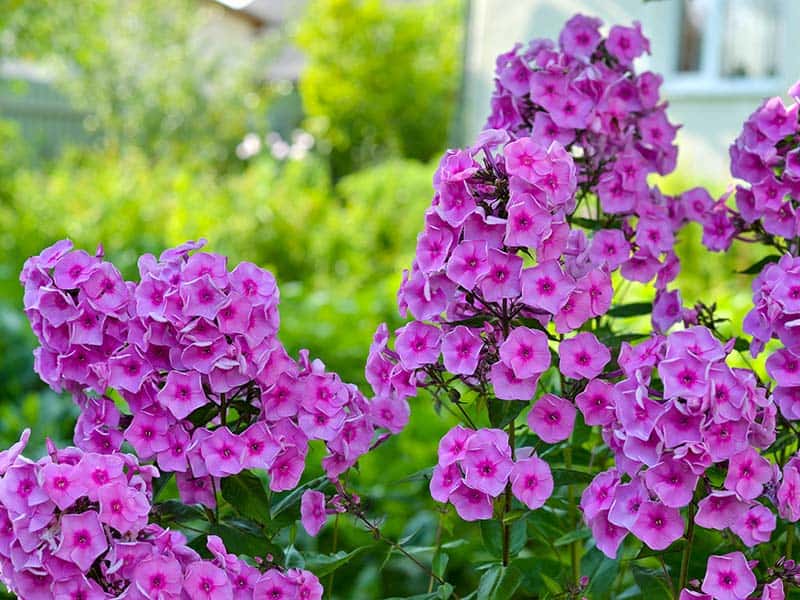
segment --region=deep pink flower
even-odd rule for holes
[[[487,242],[479,240],[461,242],[452,252],[446,268],[447,276],[456,283],[469,290],[473,289],[479,280],[488,273],[489,269]]]
[[[584,332],[561,342],[559,349],[559,368],[565,376],[575,379],[587,378],[592,379],[598,376],[611,358],[608,348],[598,341],[594,333]]]
[[[768,542],[776,526],[776,517],[768,508],[760,504],[756,503],[740,515],[732,524],[730,528],[734,533],[740,537],[743,543],[749,547],[753,547],[762,543]]]
[[[770,462],[759,454],[754,448],[748,447],[743,451],[731,457],[729,461],[728,472],[724,484],[727,489],[735,491],[745,500],[753,500],[762,494],[764,484],[772,479],[772,468]]]
[[[744,555],[740,552],[733,552],[725,555],[709,557],[705,576],[702,583],[702,591],[712,596],[717,600],[744,600],[756,590],[756,579]]]
[[[509,478],[514,496],[530,509],[534,510],[543,506],[547,499],[552,495],[554,484],[550,468],[546,462],[536,456],[531,456],[527,458],[520,458],[512,467]]]
[[[527,417],[528,426],[544,441],[548,443],[555,443],[568,439],[573,430],[576,413],[574,405],[569,401],[552,394],[545,394],[537,400]]]
[[[741,515],[747,511],[748,506],[737,498],[736,492],[722,491],[716,491],[702,499],[698,504],[698,510],[695,516],[695,522],[700,526],[711,529],[723,530],[732,526]]]
[[[468,521],[491,519],[493,512],[493,506],[491,497],[487,494],[475,489],[472,489],[463,483],[450,494],[449,500],[454,506],[458,514],[463,520]]]
[[[310,536],[316,536],[324,525],[327,517],[325,507],[325,497],[323,493],[315,490],[306,490],[303,494],[301,500],[301,520],[303,527]]]
[[[61,517],[61,538],[60,543],[54,555],[75,564],[84,572],[88,571],[97,557],[107,550],[108,542],[97,512],[91,510],[78,514],[66,514]]]
[[[644,475],[648,488],[654,492],[665,506],[679,508],[688,505],[691,500],[699,477],[693,473],[688,463],[684,461],[665,456],[661,462],[647,470]]]
[[[470,328],[460,325],[444,335],[442,339],[442,351],[444,366],[450,373],[457,374],[472,375],[477,367],[483,343],[478,335]]]
[[[439,358],[441,343],[441,334],[438,328],[418,321],[414,321],[401,328],[398,332],[395,344],[396,350],[404,367],[410,370],[429,364],[435,363]]]
[[[521,288],[523,302],[529,306],[542,309],[553,314],[557,313],[563,306],[572,292],[575,288],[575,283],[563,272],[558,260],[547,260],[533,267],[524,269],[521,275]]]
[[[133,584],[140,593],[146,598],[178,598],[182,589],[183,575],[180,563],[174,558],[163,556],[151,556],[134,564]]]
[[[499,349],[499,354],[501,361],[511,368],[517,378],[522,379],[537,377],[549,368],[551,359],[547,335],[541,331],[530,329],[526,327],[518,327],[512,330]]]
[[[270,600],[293,600],[297,597],[299,584],[282,573],[275,569],[270,569],[260,577],[253,590],[253,599],[262,598]]]
[[[216,600],[220,598],[232,597],[232,587],[226,572],[208,561],[198,561],[189,565],[186,570],[183,588],[190,598],[204,600]]]
[[[660,503],[647,501],[640,506],[636,519],[631,527],[631,532],[653,550],[664,550],[684,534],[684,522],[678,509],[668,507]]]
[[[50,498],[61,510],[65,510],[88,492],[88,484],[82,477],[75,465],[50,463],[44,466],[41,471],[42,486]]]
[[[628,533],[628,530],[613,523],[608,519],[608,511],[601,511],[589,523],[597,548],[607,556],[612,559],[616,559],[619,546]]]
[[[437,464],[432,471],[429,487],[432,498],[439,502],[447,502],[451,494],[462,484],[462,475],[460,469],[456,463],[452,463],[448,465]]]

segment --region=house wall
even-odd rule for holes
[[[638,19],[651,42],[652,55],[641,58],[637,68],[652,70],[665,76],[661,94],[671,103],[668,112],[672,122],[684,124],[677,137],[680,148],[678,168],[684,174],[711,183],[729,180],[727,149],[740,130],[742,122],[766,96],[783,95],[788,87],[800,77],[800,56],[790,39],[800,22],[800,0],[781,0],[781,25],[778,42],[779,74],[772,80],[759,82],[745,81],[688,81],[675,71],[678,59],[681,4],[679,0],[644,1],[640,0],[471,0],[465,67],[465,83],[463,117],[464,143],[468,143],[481,128],[487,115],[492,88],[495,56],[512,47],[514,43],[541,37],[556,39],[565,21],[576,12],[600,17],[609,26],[616,23],[627,24]]]

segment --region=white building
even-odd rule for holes
[[[800,78],[800,54],[796,42],[800,19],[800,0],[471,0],[467,33],[463,119],[467,143],[481,127],[487,115],[492,88],[495,56],[511,48],[515,42],[541,37],[556,39],[565,21],[576,12],[599,17],[609,26],[639,20],[651,42],[652,55],[640,59],[637,67],[663,74],[662,95],[671,103],[668,112],[672,122],[684,124],[678,136],[679,152],[678,170],[690,176],[709,182],[728,181],[728,147],[740,130],[742,122],[766,96],[784,95],[789,86]]]

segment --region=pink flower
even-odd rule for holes
[[[500,430],[488,430],[482,429],[475,432],[467,441],[464,456],[461,462],[465,470],[464,482],[468,487],[485,493],[493,497],[499,496],[507,483],[513,464],[506,434]],[[502,440],[500,444],[496,443],[498,438]]]
[[[442,337],[442,351],[444,366],[450,373],[457,374],[472,375],[477,367],[483,343],[478,335],[471,329],[464,326],[457,326]]]
[[[712,596],[717,600],[743,600],[756,590],[756,579],[744,555],[740,552],[733,552],[725,555],[718,555],[709,557],[705,576],[702,583],[702,591]]]
[[[659,463],[646,471],[644,475],[648,488],[654,492],[665,506],[678,508],[688,505],[691,500],[699,477],[693,473],[688,463],[666,456]]]
[[[776,526],[776,517],[768,508],[760,504],[756,503],[744,512],[735,520],[731,526],[731,530],[740,537],[744,544],[750,548],[762,543],[768,542]]]
[[[62,510],[66,510],[81,497],[87,494],[88,490],[87,482],[81,477],[75,466],[66,464],[57,464],[51,463],[44,466],[41,471],[42,486],[52,501]]]
[[[438,454],[439,464],[446,466],[463,459],[465,455],[467,442],[475,431],[457,425],[447,432],[441,439],[438,446]]]
[[[598,341],[595,335],[588,332],[584,332],[561,342],[559,349],[559,368],[565,376],[575,379],[585,378],[590,379],[597,377],[611,358],[608,348]]]
[[[575,288],[575,283],[563,272],[558,260],[547,260],[537,265],[523,270],[521,276],[521,284],[522,298],[524,303],[534,308],[539,308],[553,314],[557,313],[564,305],[571,293]]]
[[[138,532],[147,524],[147,518],[150,511],[150,503],[144,493],[133,489],[121,482],[113,482],[101,487],[98,491],[98,497],[100,505],[99,517],[102,522],[112,527],[121,533]]]
[[[598,513],[610,509],[614,499],[615,491],[619,483],[619,475],[615,469],[611,469],[597,475],[586,488],[581,496],[580,507],[583,512],[586,519],[590,521],[596,517]]]
[[[770,462],[759,454],[751,446],[729,459],[728,472],[724,484],[727,489],[735,491],[745,500],[753,500],[762,494],[764,484],[772,479],[772,468]]]
[[[270,569],[260,577],[253,590],[253,598],[262,598],[272,600],[293,600],[298,597],[298,583],[275,569]]]
[[[491,497],[487,494],[475,489],[473,489],[464,484],[462,484],[451,493],[449,499],[456,509],[457,513],[463,520],[468,521],[491,519],[493,512],[493,506]]]
[[[245,447],[243,440],[226,427],[220,427],[202,441],[199,446],[209,474],[215,477],[223,477],[241,472],[243,468],[243,462]]]
[[[613,422],[615,416],[616,394],[614,385],[598,379],[591,379],[582,392],[576,396],[575,403],[583,415],[585,423],[590,426],[603,425],[608,425]]]
[[[457,464],[452,463],[448,465],[439,464],[434,467],[429,484],[429,488],[432,498],[437,501],[443,503],[448,501],[451,494],[462,484],[462,474]]]
[[[636,519],[631,527],[631,532],[653,550],[664,550],[684,534],[684,523],[678,509],[668,507],[660,503],[646,500],[640,507]]]
[[[180,563],[174,558],[163,556],[151,556],[141,561],[136,563],[134,567],[133,580],[137,590],[146,598],[178,598],[182,589],[183,575]]]
[[[301,500],[301,521],[304,528],[309,535],[313,537],[317,535],[324,525],[327,517],[325,507],[325,497],[323,493],[315,490],[306,490],[303,494]]]
[[[491,365],[489,377],[494,389],[495,395],[498,399],[509,400],[530,400],[536,392],[538,376],[524,379],[518,378],[510,367],[506,366],[501,360]]]
[[[165,386],[160,390],[157,396],[160,403],[165,407],[178,419],[183,419],[196,409],[209,402],[202,388],[200,373],[193,371],[185,372],[171,371],[167,374]]]
[[[699,525],[706,528],[721,530],[731,527],[739,518],[743,514],[747,511],[747,505],[739,500],[735,492],[721,491],[716,491],[701,500],[698,504],[698,511],[695,516],[695,522]]]
[[[418,321],[414,321],[401,328],[398,332],[395,347],[404,368],[412,370],[425,365],[434,363],[438,360],[441,344],[441,334],[438,328]]]
[[[61,519],[61,541],[55,553],[56,556],[66,561],[76,564],[83,572],[87,572],[94,562],[108,547],[108,542],[97,512],[91,510],[78,514],[64,514]]]
[[[576,14],[568,20],[560,34],[559,39],[559,43],[561,48],[564,53],[577,58],[589,58],[597,47],[602,37],[599,31],[602,21],[596,18],[590,17],[580,14]]]
[[[628,530],[613,523],[608,519],[608,511],[601,511],[589,523],[597,548],[607,556],[612,559],[616,559],[619,546],[628,533]]]
[[[232,597],[232,586],[225,571],[207,561],[198,561],[189,565],[186,570],[183,588],[190,598],[204,600],[214,600],[221,598]]]
[[[531,510],[539,509],[553,493],[554,484],[549,464],[534,455],[527,458],[520,458],[512,467],[509,478],[512,485],[512,494]]]
[[[453,251],[446,267],[447,276],[453,281],[468,290],[473,289],[479,280],[489,272],[487,242],[479,240],[461,242]]]
[[[511,331],[507,338],[501,345],[499,350],[500,360],[511,368],[516,378],[523,379],[537,377],[549,368],[551,359],[549,346],[546,334],[538,330],[533,330],[526,327],[517,327]]]
[[[576,412],[574,405],[568,401],[552,394],[545,394],[537,400],[527,417],[528,426],[544,441],[548,443],[555,443],[568,439],[573,430]]]
[[[486,301],[493,302],[499,301],[505,298],[514,298],[520,295],[520,277],[523,261],[521,257],[492,248],[488,253],[488,271],[478,284],[483,297]]]

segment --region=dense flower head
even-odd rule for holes
[[[775,515],[764,501],[777,480],[774,466],[760,453],[775,441],[776,407],[750,371],[725,364],[733,344],[724,345],[705,327],[695,326],[663,336],[656,335],[636,345],[623,344],[617,361],[622,370],[618,377],[591,380],[576,402],[587,423],[603,425],[602,436],[615,456],[615,468],[598,476],[585,492],[581,505],[586,519],[594,530],[596,517],[628,530],[654,550],[662,550],[684,534],[684,520],[679,512],[694,500],[697,489],[704,489],[694,520],[701,527],[732,531],[750,546],[767,541],[775,527]],[[714,467],[725,474],[719,487],[714,487],[705,472]],[[784,492],[786,512],[798,505],[793,489],[786,487]],[[616,553],[616,546],[610,546],[612,558]]]
[[[152,480],[160,474],[153,466],[140,465],[135,456],[120,453],[104,454],[86,452],[74,447],[58,449],[50,443],[48,455],[35,462],[20,455],[28,434],[0,469],[0,517],[4,524],[0,541],[0,579],[21,598],[128,598],[143,599],[218,598],[251,597],[254,590],[269,586],[275,578],[282,578],[287,591],[286,599],[321,599],[322,589],[316,577],[307,571],[270,569],[263,573],[227,551],[221,539],[210,534],[207,539],[207,547],[213,558],[205,561],[190,547],[182,534],[163,528],[150,520],[152,497]]]
[[[692,219],[702,223],[704,230],[703,241],[711,251],[723,251],[728,249],[733,239],[737,237],[764,242],[790,241],[800,233],[797,210],[800,199],[800,127],[798,97],[790,95],[793,99],[787,106],[779,96],[766,99],[745,121],[741,132],[730,148],[730,169],[732,176],[742,181],[735,190],[735,209],[725,202],[726,198],[712,203],[707,194],[698,189],[691,192],[693,209]]]
[[[226,256],[197,251],[205,242],[189,243],[163,252],[159,258],[146,254],[138,259],[140,282],[125,282],[111,263],[103,261],[101,250],[93,257],[63,241],[27,261],[22,274],[26,311],[41,345],[36,351],[37,372],[55,389],[68,389],[81,409],[73,441],[86,452],[113,453],[126,441],[142,460],[153,460],[161,471],[175,472],[183,500],[213,505],[212,481],[252,468],[268,470],[272,491],[294,489],[302,474],[310,440],[321,440],[329,453],[322,463],[330,477],[337,477],[369,450],[377,428],[399,433],[409,418],[406,400],[384,395],[371,404],[354,385],[347,384],[302,350],[297,360],[290,357],[278,339],[278,289],[271,273],[245,261],[229,271]],[[127,415],[104,393],[111,387],[127,402]]]
[[[549,465],[530,451],[522,449],[513,458],[507,432],[497,429],[482,429],[474,430],[456,426],[445,435],[440,442],[438,451],[439,461],[433,470],[429,485],[432,497],[439,502],[450,502],[462,519],[469,521],[489,519],[493,516],[493,501],[501,495],[509,484],[515,497],[531,509],[540,508],[553,492],[553,480]]]
[[[570,20],[559,38],[560,48],[540,39],[499,56],[491,116],[473,146],[445,152],[433,177],[434,196],[417,239],[415,258],[398,291],[398,310],[411,321],[390,335],[385,325],[378,328],[365,371],[377,397],[404,400],[425,387],[458,403],[464,389],[490,400],[534,402],[526,422],[542,443],[559,443],[570,438],[578,406],[606,398],[587,418],[594,425],[614,422],[615,389],[603,390],[603,374],[616,368],[607,340],[612,330],[603,321],[611,307],[617,278],[652,284],[659,290],[657,323],[663,332],[685,317],[677,291],[666,291],[680,269],[674,250],[675,234],[687,218],[681,202],[648,185],[648,174],[671,172],[675,163],[674,128],[668,121],[658,96],[659,78],[651,73],[636,74],[632,62],[650,47],[639,26],[615,28],[604,38],[599,20],[579,15]],[[432,484],[434,499],[451,502],[475,519],[491,516],[489,499],[502,487],[498,480],[489,489],[458,461],[439,462]],[[540,393],[540,380],[549,369],[557,370],[575,392],[568,397]]]

